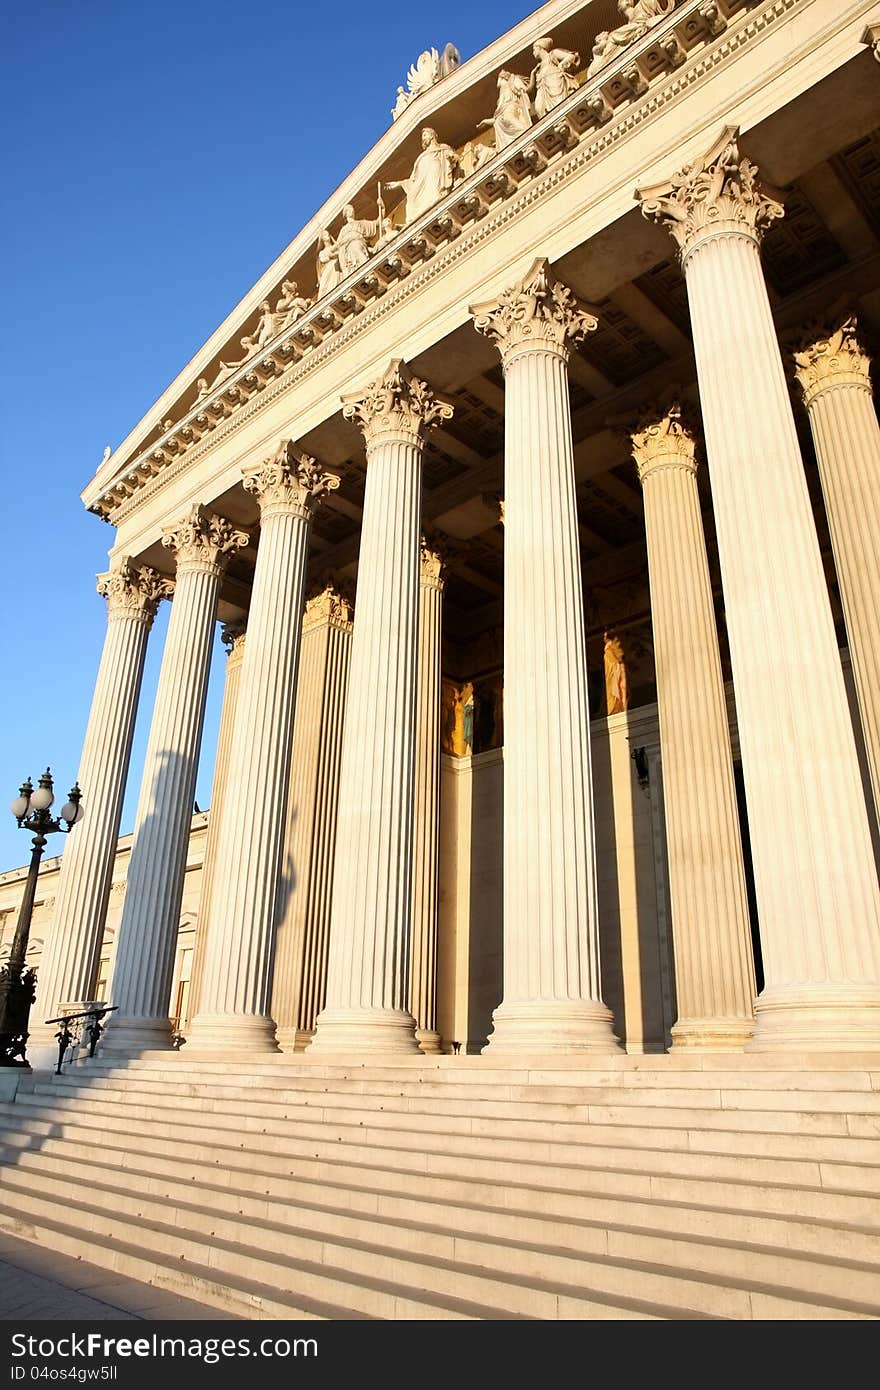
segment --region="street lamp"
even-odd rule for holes
[[[34,833],[33,847],[27,880],[9,957],[0,970],[0,1066],[27,1067],[26,1050],[29,1028],[29,1012],[36,995],[36,971],[25,963],[40,863],[48,835],[60,831],[69,832],[84,815],[78,783],[73,787],[59,817],[50,814],[54,799],[53,779],[48,767],[35,790],[29,778],[22,784],[19,794],[10,808],[20,827]]]

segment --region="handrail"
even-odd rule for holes
[[[59,1044],[59,1053],[55,1073],[60,1076],[65,1054],[69,1048],[80,1041],[83,1034],[83,1025],[71,1029],[70,1024],[76,1024],[78,1020],[92,1019],[92,1023],[84,1030],[89,1039],[89,1047],[88,1056],[93,1059],[98,1041],[104,1030],[101,1021],[108,1013],[116,1010],[120,1006],[102,1006],[77,1013],[70,1013],[53,1019],[45,1020],[46,1024],[60,1023],[61,1027],[55,1036]]]

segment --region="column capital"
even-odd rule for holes
[[[695,434],[690,424],[683,416],[680,404],[676,401],[647,410],[641,416],[631,432],[631,447],[640,480],[643,484],[649,476],[663,469],[683,469],[696,475],[697,467]]]
[[[428,538],[422,534],[420,541],[420,584],[422,588],[432,588],[442,591],[445,586],[445,576],[449,555],[448,548],[435,537]]]
[[[320,589],[309,597],[305,605],[303,624],[303,632],[325,626],[336,627],[344,631],[352,631],[354,606],[349,586],[343,581],[329,578]]]
[[[808,407],[814,397],[827,388],[842,386],[858,386],[870,391],[870,360],[860,341],[856,314],[846,308],[841,308],[830,315],[809,325],[800,337],[801,346],[793,352],[795,374],[803,393],[805,403]]]
[[[227,520],[197,504],[175,525],[163,528],[162,545],[175,552],[178,575],[186,570],[205,571],[220,575],[234,554],[249,543],[250,538],[247,531],[237,529]]]
[[[240,659],[243,654],[246,634],[246,618],[241,618],[223,623],[221,630],[221,640],[225,648],[230,661]]]
[[[523,278],[494,299],[469,306],[476,330],[494,341],[500,352],[505,369],[515,352],[525,350],[554,352],[567,357],[569,347],[576,344],[599,325],[595,314],[587,305],[577,298],[569,287],[555,278],[547,258],[538,258]]]
[[[758,168],[741,155],[738,144],[738,127],[724,127],[710,150],[703,156],[686,165],[668,181],[636,190],[635,198],[640,202],[643,215],[667,229],[678,245],[683,262],[697,244],[712,236],[736,234],[749,237],[757,242],[774,220],[784,215],[783,202],[759,181]]]
[[[173,593],[174,581],[149,567],[135,567],[129,557],[125,556],[113,563],[108,571],[96,576],[98,593],[108,599],[108,619],[121,618],[137,619],[150,627],[156,614],[159,602]]]
[[[243,487],[254,495],[260,507],[262,516],[277,511],[291,512],[306,520],[310,519],[320,501],[326,493],[339,488],[340,480],[338,476],[325,472],[322,465],[309,455],[298,451],[291,440],[281,440],[274,455],[260,463],[243,468]]]
[[[401,359],[392,359],[382,376],[363,389],[342,396],[343,416],[361,428],[368,449],[387,439],[402,439],[408,442],[422,443],[427,429],[442,421],[452,419],[454,406],[451,401],[435,392],[428,384],[415,376]]]

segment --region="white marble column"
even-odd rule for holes
[[[277,1051],[274,1023],[270,1015],[275,919],[286,820],[305,581],[311,518],[322,497],[340,483],[318,463],[284,440],[272,458],[244,470],[244,488],[255,495],[260,507],[260,536],[230,751],[225,794],[227,811],[220,824],[215,876],[209,913],[199,1011],[191,1024],[188,1049],[236,1048],[248,1051]]]
[[[198,1013],[204,967],[207,930],[216,867],[220,825],[223,819],[230,749],[245,642],[246,622],[242,618],[239,622],[223,624],[222,639],[227,651],[224,691],[218,735],[205,855],[203,863],[188,1006],[190,1020]]]
[[[130,1052],[170,1045],[169,1004],[173,968],[220,579],[229,557],[248,542],[248,535],[204,508],[196,507],[178,524],[163,531],[163,544],[175,553],[176,579],[138,805],[112,982],[112,1002],[119,1007],[107,1029],[105,1048]]]
[[[415,760],[411,1011],[416,1021],[416,1038],[423,1053],[439,1053],[442,1047],[437,1027],[437,950],[439,905],[440,722],[440,708],[443,578],[443,556],[439,546],[422,538],[420,556],[420,594],[418,628],[418,673]]]
[[[808,333],[803,349],[795,354],[796,371],[810,419],[830,531],[875,804],[880,815],[880,432],[870,382],[870,361],[859,340],[855,315],[844,311]]]
[[[727,127],[709,153],[663,184],[639,192],[645,214],[667,226],[680,247],[689,300],[731,654],[766,984],[756,1006],[755,1049],[863,1050],[880,1045],[880,897],[860,776],[829,599],[781,356],[760,262],[759,237],[783,207],[759,186],[756,168],[739,155],[735,130]]]
[[[291,777],[281,894],[278,906],[275,965],[273,975],[272,1008],[278,1046],[285,1051],[301,1050],[309,1043],[325,998],[341,754],[351,643],[353,604],[337,582],[329,581],[305,605],[295,720]]]
[[[632,435],[632,449],[643,488],[660,727],[678,1020],[671,1031],[674,1049],[741,1050],[753,1033],[755,988],[748,906],[725,696],[707,555],[698,495],[695,439],[675,403],[646,414]]]
[[[326,1003],[309,1050],[344,1052],[418,1052],[409,992],[412,910],[412,867],[422,453],[427,429],[438,420],[451,418],[452,408],[396,359],[367,390],[343,398],[344,416],[359,423],[367,443],[367,473],[341,774]]]
[[[537,260],[524,279],[497,299],[471,308],[477,329],[493,339],[501,352],[505,379],[504,858],[504,991],[488,1046],[489,1052],[615,1051],[611,1012],[601,999],[590,737],[581,574],[567,367],[569,348],[597,326],[596,319],[552,273],[546,260]]]
[[[38,974],[37,998],[32,1011],[31,1047],[47,1044],[55,1051],[56,1026],[45,1027],[44,1019],[57,1015],[59,1005],[92,999],[95,986],[148,637],[160,600],[173,592],[173,583],[149,568],[136,568],[125,556],[98,578],[98,592],[108,598],[107,629],[78,772],[87,812],[75,835],[67,840],[60,874],[53,923]]]

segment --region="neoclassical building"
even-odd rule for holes
[[[39,1014],[94,996],[124,788],[130,774],[142,778],[110,992],[119,1009],[106,1044],[134,1052],[169,1045],[173,971],[210,654],[217,622],[224,622],[229,658],[190,989],[187,1050],[407,1052],[458,1042],[503,1053],[675,1047],[862,1049],[880,1044],[880,901],[872,827],[880,784],[878,433],[871,392],[869,344],[875,328],[880,87],[868,5],[639,2],[617,27],[599,1],[546,9],[518,28],[410,97],[384,136],[100,469],[83,497],[115,530],[108,568],[99,581],[109,618],[79,778],[92,810],[66,851],[40,975]],[[128,767],[145,648],[158,603],[172,605],[144,768]],[[856,699],[848,703],[841,647],[850,658]]]
[[[872,354],[880,334],[880,7],[866,0],[554,0],[464,63],[452,45],[418,59],[387,131],[106,460],[82,494],[113,530],[99,584],[108,622],[78,779],[89,813],[68,841],[46,916],[31,1053],[52,1043],[43,1021],[76,1001],[108,998],[116,1007],[94,1076],[155,1077],[154,1093],[185,1076],[218,1108],[218,1075],[294,1091],[330,1078],[376,1093],[390,1077],[461,1088],[501,1109],[464,1109],[460,1133],[476,1136],[481,1114],[533,1133],[536,1107],[559,1085],[549,1147],[578,1099],[571,1086],[588,1086],[591,1125],[623,1126],[628,1096],[662,1072],[663,1084],[717,1088],[634,1100],[632,1125],[696,1125],[703,1139],[649,1138],[654,1148],[711,1150],[715,1167],[682,1169],[681,1183],[727,1182],[715,1231],[753,1199],[729,1185],[822,1184],[864,1195],[880,1056],[880,433],[871,388]],[[825,1316],[816,1309],[880,1308],[852,1242],[839,1257],[860,1261],[849,1284],[823,1269],[795,1302],[713,1304],[704,1289],[683,1306],[717,1316]],[[208,672],[218,623],[228,651],[214,789],[209,813],[192,817]],[[160,603],[171,605],[144,767],[129,765],[149,630]],[[775,1231],[735,1275],[696,1252],[680,1258],[739,1282],[762,1278],[791,1291],[807,1266],[759,1272]],[[566,1300],[570,1270],[536,1316],[603,1316]],[[118,844],[123,789],[141,782],[131,840]],[[859,1196],[808,1211],[860,1226]],[[487,1183],[514,1158],[513,1148],[473,1160]],[[104,933],[113,884],[113,972]],[[601,1162],[636,1169],[620,1157],[628,1130]],[[740,1127],[727,1106],[756,1107]],[[711,1105],[728,1119],[695,1122]]]

